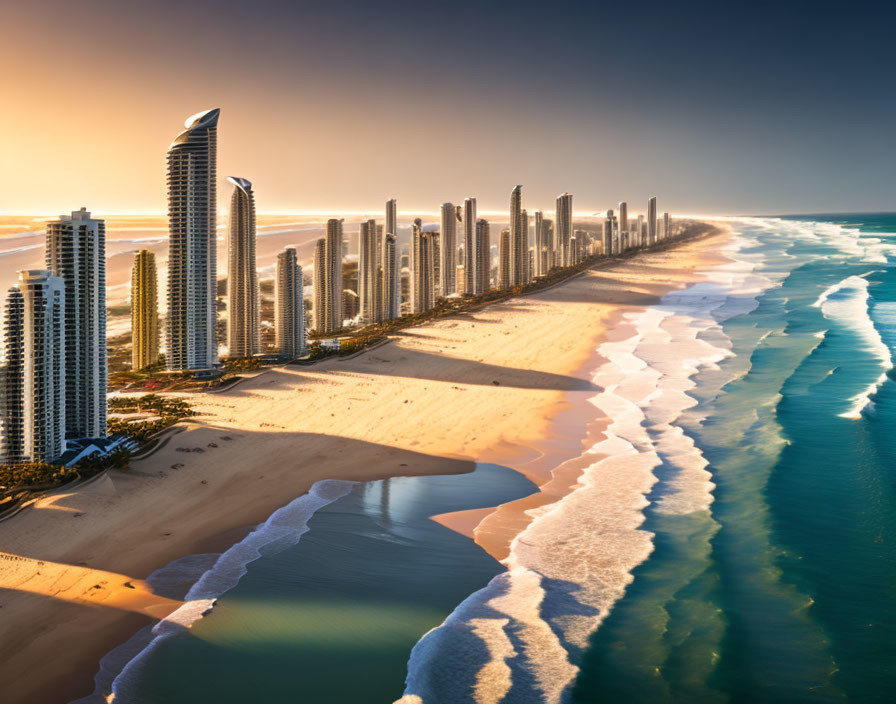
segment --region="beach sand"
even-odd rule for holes
[[[506,555],[508,543],[528,521],[525,511],[567,491],[581,469],[561,463],[592,443],[606,422],[586,400],[597,391],[588,379],[597,362],[595,349],[602,340],[627,333],[617,323],[621,312],[656,302],[663,293],[700,279],[696,270],[724,260],[718,253],[727,235],[723,232],[590,271],[553,288],[405,331],[390,343],[350,359],[270,369],[223,392],[191,396],[200,414],[147,458],[80,489],[58,491],[0,524],[0,549],[10,557],[0,561],[0,676],[4,703],[64,702],[90,693],[99,658],[153,618],[178,603],[154,595],[141,580],[170,561],[192,553],[220,552],[321,478],[365,480],[404,475],[470,472],[476,460],[499,463],[524,471],[543,491],[495,510],[440,516],[438,520],[469,535],[499,559]],[[570,452],[570,437],[579,444]]]

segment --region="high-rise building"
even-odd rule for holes
[[[498,252],[497,281],[497,288],[504,289],[511,287],[511,233],[509,229],[503,229],[499,235]]]
[[[670,214],[668,211],[663,213],[663,239],[671,237],[671,223]]]
[[[488,221],[484,219],[478,219],[476,225],[476,271],[475,292],[480,293],[487,292],[490,287],[491,262],[490,230]]]
[[[297,261],[296,248],[288,247],[277,255],[275,291],[275,327],[276,343],[280,354],[292,358],[302,356],[305,352],[305,325],[304,294],[302,270]]]
[[[66,415],[66,436],[70,438],[100,438],[106,435],[107,354],[106,335],[105,225],[103,220],[91,218],[89,212],[82,208],[68,216],[64,216],[47,224],[46,249],[47,270],[64,281],[65,288],[66,348]]]
[[[330,334],[342,329],[344,311],[342,277],[343,219],[330,219],[327,223],[327,235],[316,243],[314,258],[314,311],[315,329],[320,334]]]
[[[186,129],[178,135],[169,147],[167,158],[169,241],[167,337],[167,365],[170,370],[194,370],[214,367],[219,362],[216,334],[216,187],[217,125],[220,109],[212,109],[189,117],[185,123]]]
[[[629,228],[627,206],[627,202],[623,201],[618,203],[618,226],[620,234],[629,232]]]
[[[228,294],[228,353],[231,358],[250,357],[260,351],[260,336],[259,297],[256,263],[256,224],[255,201],[251,181],[238,177],[229,177],[227,181],[234,185],[230,209],[227,288]]]
[[[393,198],[387,201],[385,215],[385,225],[384,232],[387,234],[392,234],[397,238],[398,234],[397,213],[397,200]]]
[[[457,268],[456,213],[455,207],[450,201],[441,205],[440,236],[440,258],[439,295],[443,297],[449,296],[457,292],[456,272]]]
[[[477,287],[477,249],[476,241],[477,225],[477,204],[475,198],[466,198],[464,202],[464,209],[463,213],[464,225],[464,269],[465,283],[464,290],[466,294],[471,295],[482,292]]]
[[[383,238],[382,250],[378,275],[381,285],[380,305],[377,317],[378,322],[399,318],[400,313],[400,285],[401,281],[396,239],[396,235],[387,232]]]
[[[359,256],[358,285],[360,301],[360,316],[366,322],[370,322],[376,319],[377,275],[379,252],[377,245],[377,238],[378,230],[375,220],[371,219],[360,224],[359,235]]]
[[[66,432],[66,333],[65,284],[62,279],[45,270],[20,271],[17,284],[10,288],[6,305],[4,366],[0,378],[0,420],[3,424],[0,439],[0,461],[11,463],[29,461],[51,461],[64,453]]]
[[[524,284],[529,283],[532,279],[532,272],[530,264],[529,229],[529,217],[526,209],[522,209],[521,214],[521,240],[522,250],[521,254],[522,262],[522,277],[520,283]]]
[[[645,243],[644,228],[644,216],[639,214],[637,218],[637,225],[633,228],[634,230],[636,241],[636,246],[643,247]]]
[[[511,191],[509,221],[510,225],[510,251],[509,256],[510,276],[504,287],[511,287],[523,283],[525,266],[524,254],[528,248],[528,244],[524,243],[522,207],[521,198],[522,185],[518,185]]]
[[[558,261],[561,266],[569,266],[569,241],[572,236],[573,222],[573,197],[570,193],[565,193],[556,199],[556,218],[555,227],[554,248],[557,253]]]
[[[651,197],[648,201],[646,218],[648,230],[648,239],[647,244],[652,245],[656,243],[657,239],[656,197]]]
[[[144,369],[159,362],[160,341],[159,330],[157,272],[154,253],[144,249],[137,252],[132,270],[131,285],[132,370]]]
[[[410,263],[410,312],[415,313],[425,312],[434,306],[435,271],[435,251],[436,247],[434,233],[423,232],[421,219],[417,218],[413,223]]]
[[[540,277],[544,276],[550,268],[550,246],[546,239],[546,232],[545,223],[542,210],[535,211],[534,219],[535,237],[533,263],[533,277]]]

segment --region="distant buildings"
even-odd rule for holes
[[[547,232],[542,210],[537,210],[534,215],[535,240],[534,245],[533,270],[533,277],[541,277],[545,275],[551,267],[551,248],[546,236]]]
[[[131,283],[131,320],[132,342],[132,369],[141,370],[159,362],[160,340],[159,329],[157,272],[154,253],[144,249],[137,252],[132,270]]]
[[[441,251],[439,285],[439,296],[444,297],[457,293],[457,283],[456,278],[457,264],[456,255],[457,251],[456,230],[457,219],[455,206],[450,201],[441,205],[440,234],[440,247]]]
[[[169,147],[167,161],[169,237],[167,338],[167,365],[170,370],[196,370],[214,367],[218,360],[216,336],[216,187],[217,125],[220,109],[211,109],[186,119],[185,130],[178,135]]]
[[[342,278],[343,225],[342,219],[330,219],[327,223],[326,237],[318,240],[314,253],[314,324],[317,334],[331,334],[343,328],[343,317],[344,312]]]
[[[54,275],[62,279],[65,287],[65,326],[66,438],[103,438],[106,434],[107,355],[106,336],[106,290],[105,225],[103,220],[91,218],[89,212],[82,208],[68,216],[62,216],[58,220],[47,223],[46,254],[47,269]]]
[[[399,260],[396,239],[396,235],[392,233],[386,233],[383,238],[382,250],[378,272],[378,280],[381,292],[377,314],[377,321],[381,322],[399,317],[400,313],[400,277]]]
[[[556,217],[554,239],[554,248],[557,258],[557,264],[561,266],[569,266],[569,241],[572,236],[573,224],[573,197],[570,193],[565,193],[556,199]]]
[[[657,228],[656,205],[656,197],[651,197],[648,201],[646,218],[648,231],[647,242],[648,245],[654,245],[657,241]]]
[[[302,269],[298,264],[295,248],[289,247],[277,255],[275,291],[275,334],[278,351],[281,355],[292,358],[302,356],[305,352],[305,319]]]
[[[19,280],[8,292],[4,330],[5,336],[4,368],[0,384],[0,415],[3,431],[0,441],[0,460],[7,463],[31,461],[50,461],[62,455],[66,446],[66,336],[65,285],[62,279],[45,270],[19,271]]]
[[[664,239],[671,237],[671,221],[669,212],[664,212],[663,217],[663,222],[662,235]]]
[[[251,357],[260,351],[260,328],[257,269],[256,264],[256,224],[255,201],[251,183],[244,178],[230,177],[226,180],[235,186],[231,198],[228,258],[228,353],[231,358]]]
[[[397,211],[397,199],[391,199],[386,202],[384,234],[398,235]]]
[[[504,287],[518,286],[524,282],[526,263],[526,258],[528,254],[527,229],[523,223],[523,213],[521,201],[521,185],[517,185],[511,192],[509,221],[510,225],[510,245],[509,260],[510,276]]]

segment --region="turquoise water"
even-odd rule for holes
[[[335,488],[309,510],[299,507],[290,520],[295,527],[263,547],[242,578],[192,595],[201,608],[206,598],[224,594],[207,616],[155,643],[118,678],[115,702],[392,702],[406,692],[405,704],[588,702],[626,703],[699,702],[890,702],[896,689],[896,390],[891,360],[896,344],[896,214],[747,219],[733,223],[739,236],[726,253],[739,264],[637,319],[628,320],[643,334],[636,345],[613,347],[616,368],[595,370],[599,408],[617,409],[607,442],[594,452],[617,455],[586,470],[579,490],[541,517],[517,541],[509,573],[468,540],[428,520],[433,513],[498,504],[532,492],[531,484],[506,468],[483,464],[471,475],[401,479]],[[625,483],[646,466],[656,479],[643,499]],[[630,525],[620,507],[644,514],[643,526]],[[683,389],[694,401],[680,404]]]
[[[733,377],[679,421],[707,457],[716,487],[711,511],[685,516],[664,516],[648,509],[646,527],[656,533],[656,552],[635,571],[635,582],[593,639],[573,691],[574,702],[890,702],[896,691],[896,450],[896,387],[887,376],[859,415],[864,394],[890,366],[888,353],[896,344],[896,282],[888,249],[896,240],[896,215],[837,217],[836,223],[854,230],[845,235],[795,217],[772,227],[740,228],[756,239],[745,251],[760,262],[758,269],[781,273],[781,282],[762,293],[754,311],[722,322],[737,355],[719,365]],[[825,290],[853,276],[867,280],[867,295],[858,280],[830,294],[828,307],[814,305]],[[703,380],[711,388],[719,372],[708,372]],[[882,351],[873,339],[878,333],[889,349]]]

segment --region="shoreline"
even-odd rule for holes
[[[596,390],[581,374],[594,360],[598,343],[616,331],[620,312],[644,307],[664,292],[695,281],[693,261],[712,256],[710,244],[726,237],[720,232],[589,270],[549,288],[403,331],[387,346],[375,348],[358,357],[326,360],[312,367],[274,368],[215,395],[197,395],[198,417],[191,418],[173,440],[110,481],[103,492],[66,492],[42,499],[0,527],[4,550],[70,566],[81,564],[139,578],[186,554],[223,551],[280,507],[304,493],[317,479],[340,478],[359,481],[405,475],[471,472],[474,460],[505,464],[548,483],[548,466],[569,445],[549,431],[563,414]],[[10,701],[47,702],[67,701],[89,693],[99,658],[136,631],[134,619],[150,620],[133,612],[63,601],[48,588],[48,597],[2,590],[0,597],[7,629],[27,629],[33,638],[27,649],[0,646],[0,670],[6,671]],[[46,674],[43,683],[18,681],[11,673],[31,670],[38,661]],[[84,534],[60,539],[76,513]],[[664,285],[649,277],[668,276],[674,270],[678,285]],[[59,652],[59,642],[76,642],[77,652]],[[42,651],[59,653],[52,663],[42,661]],[[197,448],[202,452],[180,454],[175,446]],[[187,466],[182,470],[170,470],[177,461]],[[226,446],[229,461],[220,463]]]

